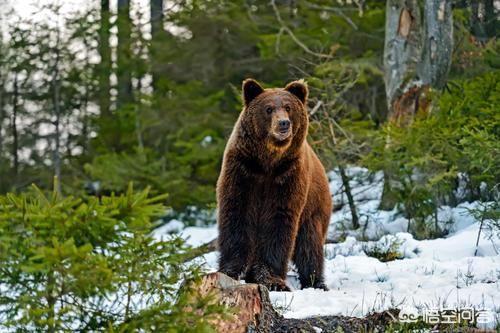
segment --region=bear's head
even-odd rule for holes
[[[307,133],[308,121],[307,106],[308,89],[306,83],[302,80],[292,82],[288,84],[283,88],[263,89],[259,83],[252,79],[248,79],[243,82],[242,86],[244,106],[242,117],[244,124],[254,137],[260,142],[265,142],[267,147],[273,150],[282,150],[290,147],[292,143],[301,144]]]

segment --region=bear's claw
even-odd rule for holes
[[[266,285],[267,288],[271,291],[280,291],[278,292],[285,291],[291,291],[291,289],[283,282],[281,283],[273,283],[270,285]]]
[[[220,269],[217,271],[226,275],[235,280],[239,280],[239,276],[240,274],[237,270],[227,269]]]
[[[329,289],[326,285],[325,283],[321,282],[322,283],[318,283],[313,286],[316,289],[322,289],[324,291],[329,291]]]
[[[283,279],[276,277],[269,277],[260,283],[266,286],[270,291],[291,291],[291,290]]]

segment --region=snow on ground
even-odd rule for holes
[[[291,292],[271,292],[271,301],[287,318],[300,318],[318,315],[336,315],[363,316],[374,311],[383,311],[390,308],[397,308],[422,314],[423,309],[469,307],[490,310],[489,314],[499,320],[500,313],[500,239],[490,238],[482,231],[476,257],[476,241],[480,225],[470,213],[470,209],[477,207],[477,203],[464,203],[454,207],[442,206],[438,213],[438,219],[441,225],[447,225],[451,231],[448,237],[430,240],[416,240],[407,232],[407,220],[395,211],[390,212],[377,210],[382,190],[382,174],[377,174],[368,178],[363,176],[367,171],[360,168],[350,168],[346,171],[354,179],[351,183],[360,215],[367,225],[363,233],[349,231],[346,227],[350,222],[349,207],[345,205],[331,216],[330,238],[337,239],[343,234],[344,240],[338,243],[325,245],[325,277],[329,291],[309,289],[300,290],[292,265],[287,282],[295,289]],[[176,230],[194,247],[217,238],[217,226],[203,227],[188,227],[183,230],[180,221],[174,220],[154,232],[157,237]],[[365,254],[371,249],[389,249],[392,245],[401,259],[384,262]],[[341,183],[337,173],[330,172],[330,188],[337,206],[345,199],[340,193]],[[208,271],[216,271],[218,253],[212,252],[200,258]],[[356,240],[355,236],[370,240],[363,242]]]
[[[481,252],[487,256],[474,257],[475,243],[478,227],[474,225],[446,239],[416,241],[408,234],[397,234],[406,241],[408,246],[419,250],[410,257],[384,263],[361,252],[346,256],[339,254],[332,256],[327,253],[325,275],[330,291],[326,292],[311,289],[295,291],[291,293],[272,293],[272,299],[286,308],[285,317],[305,317],[315,315],[337,314],[362,316],[371,311],[382,311],[389,308],[450,307],[473,305],[479,308],[483,307],[500,311],[500,256],[496,255],[489,240],[481,239]]]

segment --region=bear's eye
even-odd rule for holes
[[[273,108],[271,107],[267,107],[266,109],[266,113],[269,114],[271,114],[273,112]]]
[[[286,112],[290,112],[291,108],[290,110],[290,106],[286,105],[288,106],[285,106],[285,108]]]

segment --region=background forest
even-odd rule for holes
[[[328,170],[336,170],[340,177],[342,202],[336,204],[335,211],[347,206],[350,216],[344,222],[345,230],[367,230],[369,221],[357,208],[352,192],[353,166],[367,168],[367,180],[382,171],[383,192],[379,210],[396,211],[408,221],[407,230],[418,240],[445,236],[449,230],[437,222],[438,207],[476,201],[484,204],[474,211],[480,221],[489,221],[493,233],[498,232],[500,165],[500,57],[498,3],[492,0],[465,1],[275,0],[149,0],[108,0],[67,3],[63,1],[34,2],[21,13],[13,1],[0,2],[0,203],[0,327],[50,330],[95,329],[120,330],[161,327],[201,331],[210,326],[207,320],[192,328],[193,318],[179,309],[188,305],[203,308],[208,317],[221,309],[206,306],[208,300],[174,296],[175,287],[183,277],[197,278],[200,268],[195,265],[172,271],[193,256],[180,238],[169,239],[158,246],[149,232],[174,217],[187,224],[214,224],[215,188],[225,143],[241,108],[241,80],[252,76],[266,87],[281,87],[293,79],[304,78],[310,86],[310,141]],[[133,301],[134,296],[150,295],[147,301]],[[159,297],[152,291],[165,290]]]
[[[3,13],[1,60],[0,124],[1,192],[20,191],[34,183],[43,188],[51,188],[54,176],[58,177],[62,193],[79,193],[85,190],[101,193],[123,192],[131,180],[139,187],[151,186],[153,193],[169,193],[166,203],[179,212],[190,206],[205,207],[214,203],[214,189],[225,141],[241,108],[239,87],[244,78],[255,77],[267,86],[281,86],[292,79],[305,78],[311,86],[311,108],[320,124],[328,115],[334,123],[335,143],[323,142],[328,135],[312,133],[317,150],[324,151],[324,163],[330,166],[367,163],[388,173],[402,171],[396,166],[377,165],[392,160],[377,154],[377,141],[385,141],[389,111],[385,94],[383,57],[387,6],[383,1],[337,2],[333,8],[329,2],[207,1],[156,1],[136,3],[124,0],[112,4],[108,1],[93,2],[63,11],[57,2],[32,7],[34,15],[21,15],[7,11]],[[461,139],[474,151],[487,155],[474,157],[458,148],[469,161],[459,161],[459,156],[443,156],[445,151],[428,152],[418,148],[416,141],[405,136],[391,141],[396,145],[412,143],[415,150],[397,158],[399,164],[431,154],[425,161],[432,176],[447,170],[450,181],[460,171],[471,177],[470,196],[478,196],[482,177],[490,181],[490,189],[498,180],[493,153],[498,133],[497,95],[498,75],[497,17],[490,1],[481,2],[484,13],[472,13],[466,2],[455,1],[454,6],[453,37],[450,73],[432,93],[432,113],[441,118],[435,126],[452,132],[443,136],[452,150]],[[435,130],[418,121],[412,126],[424,128],[421,133],[411,132],[425,142]],[[456,125],[463,121],[474,127],[466,129]],[[491,144],[490,149],[476,149],[478,144]],[[472,125],[469,121],[471,117],[480,123]],[[394,147],[389,153],[403,153]],[[483,141],[470,141],[474,135]],[[492,172],[481,176],[486,168]]]

